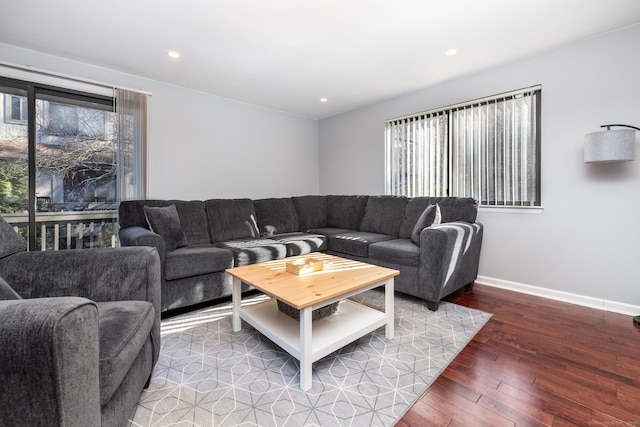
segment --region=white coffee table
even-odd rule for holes
[[[399,271],[320,253],[313,253],[307,255],[260,263],[225,270],[233,277],[233,332],[240,332],[242,319],[300,361],[300,386],[302,390],[310,390],[312,382],[312,363],[384,325],[386,339],[394,339],[394,276],[399,275]],[[346,299],[352,296],[380,286],[385,287],[385,306],[383,312]],[[286,262],[299,258],[310,258],[325,261],[324,270],[297,276],[286,271]],[[241,287],[243,281],[273,298],[255,305],[241,306]],[[341,300],[338,312],[312,322],[312,311]],[[300,311],[300,322],[279,311],[276,300],[280,300]]]

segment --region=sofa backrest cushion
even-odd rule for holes
[[[211,199],[205,201],[205,205],[210,238],[212,243],[244,238],[254,238],[259,237],[259,233],[256,221],[256,213],[252,199]]]
[[[439,197],[441,198],[432,197],[430,200],[430,204],[439,204],[442,215],[442,223],[459,221],[473,223],[476,221],[477,217],[478,204],[476,200],[472,198],[450,197]]]
[[[264,236],[282,233],[297,232],[299,229],[297,213],[294,204],[290,198],[271,198],[265,199],[253,200],[258,227],[260,234]]]
[[[363,219],[360,227],[360,231],[390,235],[398,238],[398,233],[408,200],[406,197],[398,196],[369,196],[367,202]]]
[[[5,221],[5,219],[0,216],[0,258],[2,258],[20,252],[26,251],[27,246],[26,244],[26,240],[15,231],[12,226]]]
[[[0,276],[0,300],[12,300],[21,299],[21,297],[3,280]]]
[[[430,204],[434,205],[438,203],[441,213],[441,223],[460,221],[474,223],[477,217],[477,202],[472,198],[440,197],[415,197],[408,200],[398,234],[400,238],[410,238],[414,227],[419,217]]]
[[[314,228],[323,228],[327,226],[327,200],[326,196],[311,195],[307,196],[292,197],[291,199],[296,210],[298,221],[299,231],[305,231]]]
[[[368,196],[329,195],[327,198],[327,227],[340,228],[352,230],[359,230],[364,214]]]
[[[209,232],[207,225],[207,217],[205,211],[205,205],[203,201],[158,200],[134,200],[134,201],[122,201],[119,206],[119,224],[120,228],[125,228],[133,226],[138,226],[150,229],[145,215],[144,206],[157,207],[164,207],[174,204],[176,208],[182,229],[187,241],[188,245],[205,244],[210,243]]]
[[[175,204],[163,207],[159,207],[143,206],[149,227],[153,232],[161,236],[165,242],[166,251],[172,251],[180,247],[186,246],[188,243],[182,228],[181,223]]]

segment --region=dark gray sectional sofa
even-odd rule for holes
[[[431,310],[437,310],[441,298],[463,287],[471,288],[477,275],[483,232],[482,224],[476,222],[477,202],[468,198],[455,198],[376,196],[350,196],[331,195],[260,199],[215,199],[203,201],[153,200],[125,201],[119,205],[120,241],[121,246],[152,246],[158,249],[162,266],[162,312],[231,295],[232,280],[225,272],[226,268],[319,251],[400,270],[400,275],[395,277],[395,290],[424,299]],[[433,215],[437,204],[441,223],[423,227],[425,216]]]

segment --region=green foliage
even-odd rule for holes
[[[26,161],[10,159],[0,159],[0,213],[13,213],[26,211],[28,198],[28,170]]]

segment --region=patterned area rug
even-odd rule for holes
[[[402,417],[437,377],[491,317],[488,313],[444,302],[437,312],[430,312],[422,301],[396,292],[395,299],[395,339],[386,341],[383,327],[314,363],[312,388],[305,393],[299,389],[299,362],[245,323],[239,333],[232,332],[230,302],[164,320],[162,324],[162,349],[150,386],[143,394],[132,421],[132,426],[370,426],[392,426]],[[384,305],[384,292],[372,290],[352,298],[357,302],[381,309]],[[253,304],[266,299],[261,295],[243,299],[244,304]]]

